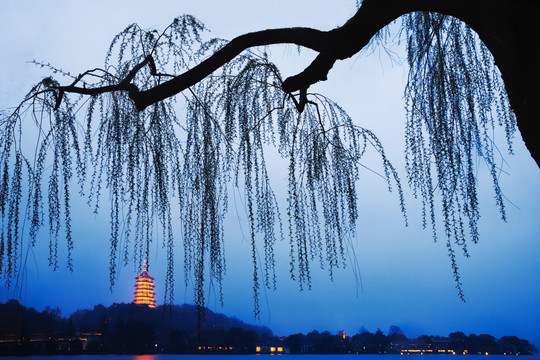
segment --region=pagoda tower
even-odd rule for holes
[[[150,308],[155,308],[155,294],[154,289],[155,285],[153,283],[154,278],[148,274],[146,260],[144,259],[143,270],[140,275],[135,277],[136,281],[134,294],[135,296],[133,303],[140,305],[146,305]]]

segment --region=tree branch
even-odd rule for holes
[[[288,78],[282,83],[282,88],[287,94],[298,90],[304,89],[317,82],[327,80],[327,75],[329,71],[333,66],[337,59],[335,57],[323,54],[319,54],[313,62],[303,71],[297,75]]]
[[[67,92],[80,94],[94,96],[104,93],[118,91],[127,91],[131,94],[140,92],[136,85],[131,83],[131,82],[139,71],[146,65],[150,63],[151,73],[155,75],[156,69],[153,58],[148,54],[143,61],[135,66],[126,76],[121,82],[115,85],[111,85],[100,87],[90,88],[74,86],[89,72],[86,72],[78,76],[72,84],[68,86],[59,87],[55,87],[59,92],[55,106],[55,110],[60,106],[64,93]]]
[[[218,51],[195,67],[176,77],[153,88],[138,93],[134,93],[132,97],[136,104],[136,107],[141,111],[150,105],[174,95],[196,84],[227,63],[237,56],[243,51],[252,47],[276,44],[294,44],[308,48],[323,54],[335,52],[329,37],[329,33],[322,31],[309,28],[285,28],[268,30],[241,35],[231,41]]]

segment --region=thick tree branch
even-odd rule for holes
[[[132,98],[135,102],[138,109],[142,111],[148,106],[158,101],[165,99],[178,93],[199,82],[216,70],[223,66],[237,56],[243,51],[252,47],[276,44],[294,44],[308,48],[323,54],[335,52],[329,37],[328,32],[307,28],[286,28],[280,29],[266,30],[242,35],[234,39],[210,57],[186,72],[166,82],[148,90],[133,94]]]

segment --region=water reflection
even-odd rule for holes
[[[133,360],[157,360],[157,356],[155,355],[135,355],[133,358]]]

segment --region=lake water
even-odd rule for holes
[[[181,355],[161,354],[159,355],[71,355],[63,356],[59,355],[49,356],[32,356],[20,357],[10,356],[0,357],[1,360],[200,360],[204,359],[211,360],[230,360],[234,359],[251,360],[261,360],[265,358],[274,360],[278,357],[283,357],[289,360],[329,360],[333,359],[346,360],[417,360],[420,358],[431,360],[501,360],[540,360],[540,355],[522,356],[489,355],[485,357],[481,355],[236,355],[232,354],[228,355]]]

